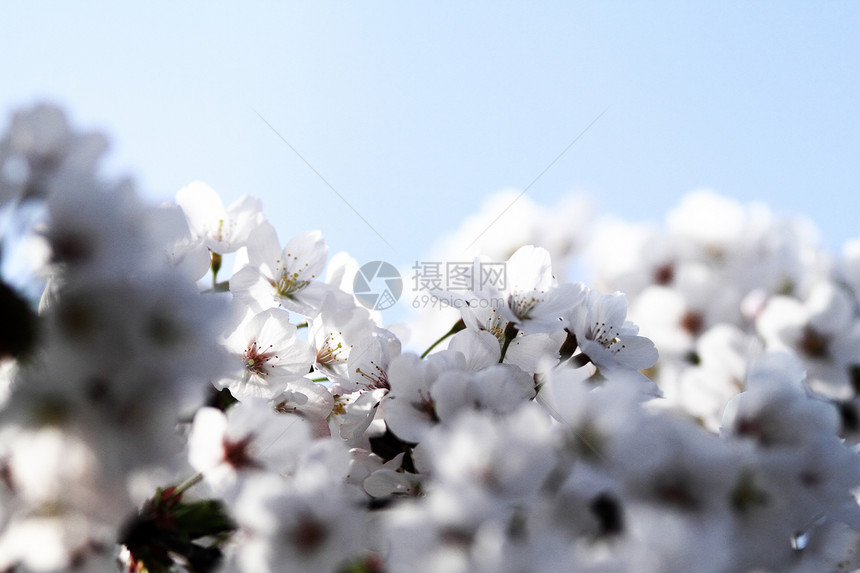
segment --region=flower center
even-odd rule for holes
[[[317,354],[317,363],[323,365],[330,365],[338,363],[343,363],[348,359],[342,355],[346,349],[342,341],[338,340],[335,344],[334,340],[336,337],[334,332],[327,335]],[[339,335],[342,333],[336,333]]]
[[[694,311],[687,311],[682,317],[680,321],[680,325],[684,330],[693,335],[698,335],[702,330],[704,326],[704,319],[701,314]]]
[[[256,341],[253,341],[243,353],[243,362],[246,369],[252,373],[261,376],[266,376],[268,372],[265,367],[272,358],[277,358],[277,355],[267,354],[266,351],[272,348],[271,344],[265,351],[258,348]]]
[[[505,333],[508,323],[495,308],[493,308],[491,317],[488,318],[483,328],[485,330],[491,333],[499,340],[500,344],[504,342],[505,338]]]
[[[299,273],[295,272],[291,273],[285,270],[275,285],[277,291],[277,295],[281,297],[288,297],[294,294],[308,285],[310,281],[304,280],[300,280]]]
[[[309,557],[313,555],[323,547],[330,534],[329,530],[325,523],[308,513],[304,513],[299,516],[296,524],[287,531],[286,540],[291,543],[302,556]]]
[[[829,353],[829,338],[818,332],[811,327],[807,326],[804,330],[800,342],[800,348],[808,357],[816,359],[824,359],[828,357]]]
[[[429,392],[425,394],[423,391],[419,390],[419,400],[409,403],[415,410],[424,415],[435,424],[441,422],[437,415],[435,402]]]
[[[308,268],[307,262],[297,270],[293,271],[287,268],[285,263],[279,260],[276,263],[275,275],[281,274],[276,281],[268,281],[274,286],[279,297],[290,297],[310,284],[311,280],[301,279],[302,275]],[[298,261],[298,257],[287,253],[287,262],[295,265]],[[311,279],[315,278],[315,275],[311,275]],[[282,269],[278,269],[283,265]]]
[[[531,295],[520,293],[510,294],[508,298],[508,305],[515,316],[521,319],[526,319],[534,306],[540,302],[542,302],[542,299],[537,297],[538,291],[534,291]]]
[[[233,233],[233,227],[234,225],[232,220],[219,219],[217,226],[206,229],[210,238],[219,242],[226,242]]]
[[[390,389],[390,387],[385,370],[375,363],[376,362],[371,361],[369,371],[364,371],[360,368],[356,368],[356,372],[367,380],[367,386],[370,388],[377,388]]]
[[[254,434],[252,433],[237,441],[228,440],[226,437],[223,441],[224,455],[225,462],[236,469],[242,469],[257,468],[261,467],[257,461],[253,458],[252,451],[252,445],[255,438]]]
[[[620,332],[611,325],[608,325],[604,322],[595,322],[592,329],[590,338],[601,345],[606,349],[611,350],[613,346],[620,342],[619,336]],[[616,349],[618,352],[620,349]]]

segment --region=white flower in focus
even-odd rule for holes
[[[527,334],[521,331],[517,331],[514,323],[508,321],[500,310],[489,306],[478,305],[471,308],[465,308],[461,310],[464,322],[469,330],[473,330],[480,333],[480,339],[474,340],[470,345],[478,344],[483,346],[489,342],[488,333],[496,341],[495,349],[490,351],[495,354],[494,362],[498,362],[509,335],[515,333],[513,337],[507,345],[504,362],[515,365],[528,372],[535,372],[545,355],[557,356],[557,352],[564,340],[564,333],[560,331],[552,334]],[[559,321],[560,327],[564,323]]]
[[[225,209],[220,197],[211,187],[201,182],[194,182],[178,191],[176,201],[184,212],[193,235],[203,241],[212,253],[225,254],[234,252],[245,245],[251,232],[264,221],[261,202],[258,198],[245,195]]]
[[[303,377],[309,370],[315,356],[309,344],[296,338],[296,327],[289,322],[288,312],[278,309],[269,309],[256,314],[247,314],[242,322],[225,341],[225,345],[234,358],[234,369],[215,384],[220,388],[229,388],[235,398],[242,400],[252,397],[271,399],[285,390],[290,382]]]
[[[459,352],[465,357],[467,370],[478,371],[498,363],[499,357],[499,341],[492,333],[483,330],[465,329],[450,337],[447,349]]]
[[[298,378],[289,382],[286,389],[272,400],[275,411],[284,414],[295,414],[308,422],[311,426],[315,437],[327,437],[331,436],[328,419],[334,407],[334,398],[327,388],[306,378]]]
[[[584,286],[580,283],[557,285],[552,273],[549,253],[544,249],[532,246],[524,246],[519,249],[493,274],[485,268],[487,261],[475,260],[471,272],[474,280],[480,280],[479,288],[462,292],[447,291],[441,294],[440,298],[452,299],[460,309],[463,321],[469,329],[490,332],[499,341],[499,357],[504,357],[504,361],[518,366],[528,372],[534,372],[543,355],[556,354],[564,339],[565,315],[582,302]]]
[[[331,435],[339,436],[351,447],[369,447],[367,440],[370,433],[379,434],[384,433],[384,427],[374,426],[381,399],[389,392],[384,388],[380,388],[343,393],[336,387],[331,387],[330,391],[339,393],[333,395],[334,406],[328,420]]]
[[[318,315],[325,293],[334,290],[320,281],[327,257],[327,247],[319,231],[304,232],[291,239],[282,250],[275,229],[268,223],[262,223],[253,230],[248,238],[247,247],[249,264],[234,274],[230,281],[230,289],[236,298],[250,306],[262,309],[280,306],[310,318]]]
[[[657,360],[657,351],[653,343],[647,338],[638,335],[638,326],[626,320],[627,310],[627,301],[625,296],[620,293],[602,295],[594,291],[588,291],[583,304],[574,309],[567,317],[570,326],[568,328],[575,336],[579,347],[595,366],[606,369],[623,368],[638,371],[652,366]]]
[[[309,341],[316,351],[315,369],[334,383],[349,387],[349,372],[347,364],[352,347],[359,341],[373,336],[375,326],[367,310],[362,307],[358,307],[351,301],[345,304],[329,292],[323,300],[320,313],[317,317],[309,320]]]
[[[557,285],[553,276],[549,252],[542,248],[529,245],[520,248],[509,258],[505,265],[507,277],[506,286],[497,292],[505,299],[506,304],[500,308],[505,318],[527,334],[546,333],[556,332],[563,328],[562,315],[579,304],[584,295],[584,287],[581,283]]]
[[[392,333],[385,329],[375,327],[371,335],[364,338],[352,348],[348,362],[350,387],[343,385],[344,389],[351,391],[358,388],[369,389],[382,389],[387,390],[389,386],[387,371],[390,361],[401,353],[401,345],[399,339]]]
[[[530,245],[519,248],[495,274],[486,268],[487,261],[475,260],[472,271],[472,282],[478,281],[476,287],[464,293],[444,293],[467,304],[460,306],[466,325],[476,322],[467,315],[487,309],[498,311],[501,319],[527,334],[559,332],[563,327],[562,315],[578,304],[583,296],[583,285],[579,283],[557,285],[552,272],[550,254],[544,249]]]

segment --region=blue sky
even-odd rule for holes
[[[860,230],[860,3],[728,2],[722,3],[508,2],[254,2],[230,5],[207,2],[151,2],[137,8],[108,3],[5,2],[0,10],[0,110],[5,118],[16,107],[47,99],[64,105],[78,126],[108,130],[114,144],[107,169],[134,176],[149,197],[165,199],[192,180],[207,181],[228,203],[245,193],[259,195],[283,242],[301,230],[321,229],[332,251],[347,250],[361,262],[379,258],[406,266],[480,205],[485,196],[501,188],[525,188],[596,116],[601,118],[527,192],[535,202],[550,204],[571,189],[591,193],[602,211],[635,220],[659,220],[688,191],[705,186],[744,201],[765,200],[779,213],[809,215],[833,248]],[[263,116],[303,157],[294,153],[257,115]]]

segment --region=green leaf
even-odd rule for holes
[[[213,536],[235,530],[235,525],[227,514],[223,504],[218,500],[204,500],[190,503],[180,503],[173,513],[174,521],[177,529],[188,539],[192,540],[208,536]]]

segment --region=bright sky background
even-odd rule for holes
[[[744,201],[765,200],[779,213],[810,215],[833,249],[860,230],[860,2],[629,2],[319,2],[148,2],[132,9],[118,2],[4,2],[0,11],[0,109],[3,126],[11,110],[46,98],[64,105],[77,126],[107,130],[114,145],[108,168],[115,174],[132,174],[149,197],[166,199],[192,180],[204,180],[229,203],[244,193],[259,195],[283,242],[300,230],[321,229],[332,251],[348,250],[360,263],[378,258],[406,266],[478,208],[486,194],[508,187],[523,189],[594,119],[606,112],[527,193],[531,200],[549,205],[570,190],[588,191],[596,198],[600,211],[636,220],[659,220],[688,191],[706,186]],[[258,112],[370,223],[369,227],[257,116]]]

